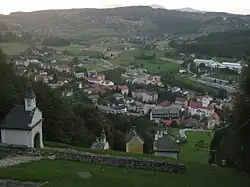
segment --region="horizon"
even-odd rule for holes
[[[198,0],[189,0],[182,2],[177,1],[173,2],[169,0],[171,2],[160,0],[154,0],[156,1],[148,0],[138,0],[136,4],[131,0],[123,1],[125,0],[106,0],[106,4],[100,3],[96,0],[91,0],[93,1],[87,3],[83,3],[78,0],[71,0],[71,2],[62,2],[58,0],[53,0],[52,2],[47,0],[36,2],[35,4],[30,0],[23,0],[22,2],[14,0],[10,0],[6,2],[4,7],[0,7],[0,14],[4,14],[7,15],[13,12],[30,12],[42,10],[53,10],[70,9],[74,9],[95,8],[100,9],[120,7],[135,6],[146,6],[157,5],[162,6],[167,9],[172,9],[191,8],[197,10],[208,12],[223,12],[237,14],[250,14],[250,5],[250,1],[246,0],[239,0],[236,2],[227,2],[226,0],[222,0],[218,2],[215,0],[211,0],[208,2],[204,0],[196,1]],[[211,6],[215,4],[217,6]],[[236,6],[240,4],[242,6]],[[249,8],[244,7],[249,7]]]

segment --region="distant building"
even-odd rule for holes
[[[171,158],[178,159],[179,157],[180,150],[180,146],[178,142],[174,137],[167,133],[167,132],[164,127],[161,128],[160,129],[158,125],[157,134],[156,132],[154,142],[153,144],[153,148],[154,156],[168,157]]]
[[[129,153],[143,153],[143,149],[144,141],[142,137],[136,132],[136,128],[134,127],[132,127],[126,136],[126,152]]]
[[[211,64],[217,63],[213,60],[199,59],[194,59],[194,61],[193,61],[197,66],[201,64],[202,63],[206,65],[207,66]]]
[[[97,103],[100,97],[99,95],[89,95],[88,98],[89,99],[94,103]]]
[[[42,112],[36,107],[36,95],[30,87],[24,96],[25,105],[19,105],[12,109],[7,115],[4,120],[0,125],[1,133],[1,143],[9,144],[13,145],[26,146],[30,148],[43,148],[43,142],[42,121],[43,123]]]
[[[101,136],[98,140],[98,137],[95,142],[94,141],[91,147],[93,149],[99,149],[108,150],[110,147],[108,142],[106,138],[106,136],[104,130],[103,130],[101,134]]]
[[[158,99],[158,93],[156,92],[149,92],[145,90],[137,90],[132,92],[132,97],[135,98],[139,99],[143,102],[156,102]]]
[[[129,89],[127,85],[117,85],[117,90],[123,94],[124,95],[128,95],[129,91]]]
[[[182,109],[183,108],[179,105],[171,105],[171,106],[164,108],[158,108],[152,109],[151,113],[150,114],[150,120],[157,121],[159,121],[165,119],[179,119],[180,117],[180,113]]]

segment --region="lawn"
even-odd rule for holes
[[[140,56],[144,51],[145,55],[153,55],[153,52],[155,52],[156,58],[160,58],[164,57],[166,51],[162,50],[140,50],[138,51],[128,51],[122,52],[119,54],[117,59],[120,60],[127,60],[125,59],[129,60],[134,59],[135,56]]]
[[[0,43],[0,48],[2,48],[5,53],[9,55],[19,55],[21,53],[26,51],[29,47],[29,45],[20,43],[18,43],[12,42],[14,43]]]
[[[9,153],[4,152],[0,152],[0,159],[5,157],[9,155]]]
[[[161,60],[140,60],[136,61],[136,64],[140,66],[143,66],[143,68],[146,68],[150,73],[157,74],[165,73],[170,72],[174,72],[172,73],[178,72],[179,68],[180,70],[180,65],[176,63],[163,61]]]
[[[115,167],[109,167],[96,165],[92,165],[76,162],[53,160],[55,161],[47,160],[41,160],[30,163],[22,164],[7,168],[0,168],[0,178],[5,179],[25,180],[36,181],[49,181],[49,184],[44,185],[44,187],[83,187],[81,186],[96,187],[104,186],[113,187],[153,187],[151,186],[158,187],[166,186],[177,187],[212,187],[237,187],[235,186],[246,187],[250,185],[247,177],[240,176],[239,173],[235,173],[234,171],[220,168],[216,168],[210,165],[194,164],[187,166],[187,172],[183,174],[157,173],[152,171],[147,171],[135,169],[127,169]],[[88,172],[93,176],[90,178],[84,179],[79,176],[78,172]]]
[[[192,132],[188,131],[190,132],[186,132],[188,141],[185,145],[181,147],[180,160],[182,161],[191,162],[204,163],[208,163],[208,160],[209,152],[207,149],[203,150],[198,150],[195,148],[195,144],[200,140],[204,140],[204,142],[209,144],[210,146],[210,143],[213,137],[213,133],[203,132]]]
[[[86,70],[96,70],[97,72],[101,72],[109,69],[93,64],[94,65],[90,64],[92,65],[86,65],[82,67],[77,67],[76,70],[78,72],[83,72],[85,69],[86,67]]]

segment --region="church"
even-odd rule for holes
[[[42,121],[43,123],[42,113],[36,105],[36,96],[34,92],[30,86],[25,94],[24,99],[24,105],[18,105],[13,108],[7,115],[3,121],[0,125],[1,133],[1,143],[13,145],[26,146],[30,148],[43,148],[43,143],[42,136],[43,138],[42,129]]]

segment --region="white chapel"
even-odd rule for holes
[[[32,88],[29,88],[26,93],[24,97],[24,105],[18,105],[13,108],[7,115],[3,121],[0,125],[1,133],[1,143],[26,146],[30,148],[43,148],[43,143],[42,136],[43,138],[42,129],[42,121],[43,123],[42,112],[36,107],[36,96]]]

